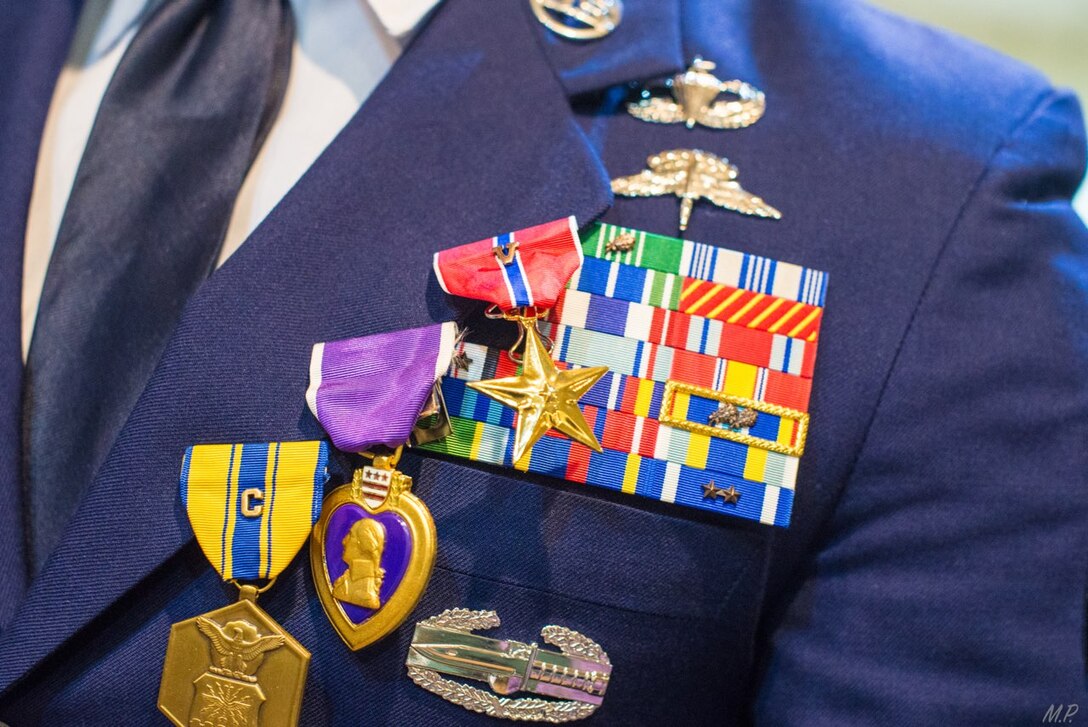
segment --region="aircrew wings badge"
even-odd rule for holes
[[[427,449],[778,526],[789,525],[800,457],[804,451],[809,422],[808,407],[827,282],[826,273],[754,255],[598,223],[580,241],[584,260],[538,329],[555,343],[550,355],[559,371],[593,367],[608,369],[579,399],[583,415],[600,446],[599,451],[553,431],[543,436],[519,458],[513,457],[516,412],[477,392],[474,382],[518,375],[519,366],[506,352],[462,341],[458,352],[469,365],[452,367],[442,386],[454,433],[445,440],[425,445]]]

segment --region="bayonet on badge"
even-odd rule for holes
[[[647,161],[648,169],[634,175],[619,177],[611,181],[612,191],[618,195],[633,197],[646,197],[673,194],[681,199],[679,226],[681,231],[686,231],[695,201],[705,199],[720,207],[747,215],[776,219],[781,219],[781,213],[762,199],[744,190],[737,180],[738,168],[727,160],[701,150],[677,149],[662,152],[649,157]]]
[[[673,77],[666,85],[671,92],[672,98],[654,95],[649,89],[642,90],[640,100],[628,105],[628,111],[632,116],[648,122],[672,124],[684,122],[689,129],[699,124],[716,129],[739,129],[756,123],[762,116],[766,108],[765,96],[762,91],[747,83],[737,80],[722,81],[713,74],[716,64],[696,57],[687,71]],[[735,99],[717,100],[721,94],[730,94]]]
[[[600,706],[609,682],[612,667],[607,655],[599,645],[577,632],[558,626],[546,626],[541,633],[544,642],[559,647],[560,652],[542,649],[535,644],[489,638],[472,634],[472,630],[496,628],[501,623],[495,612],[452,609],[418,623],[406,662],[409,676],[418,685],[459,706],[495,717],[529,721],[566,722],[588,717]],[[490,692],[442,678],[441,674],[485,682],[491,687]],[[553,697],[560,701],[531,698],[512,699],[508,696],[518,692]]]

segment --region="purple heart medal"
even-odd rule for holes
[[[437,380],[448,370],[457,338],[456,325],[452,322],[314,345],[306,402],[337,448],[362,455],[372,462],[355,471],[352,482],[333,491],[325,499],[311,541],[310,554],[314,583],[323,607],[334,627],[352,650],[363,648],[388,634],[408,617],[428,584],[437,548],[434,521],[423,502],[411,493],[412,479],[395,469],[404,445],[408,442],[420,416],[432,413]]]

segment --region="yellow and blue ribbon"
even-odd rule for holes
[[[270,579],[278,575],[294,557],[305,542],[320,513],[324,484],[327,479],[328,446],[323,441],[196,445],[189,448],[184,457],[180,481],[180,494],[196,538],[207,558],[224,579]]]

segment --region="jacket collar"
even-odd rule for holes
[[[97,59],[106,53],[142,22],[144,18],[164,0],[114,0],[107,4],[90,8],[95,13],[95,17],[86,19],[94,23],[93,33],[87,39],[86,55],[89,60]],[[422,24],[429,14],[442,0],[364,0],[383,29],[395,40],[407,37]],[[290,0],[296,16],[304,18],[311,0]]]
[[[180,457],[190,443],[319,438],[323,433],[305,410],[307,364],[312,343],[447,320],[455,316],[429,272],[431,255],[439,248],[573,213],[583,225],[600,215],[612,201],[606,171],[574,120],[565,93],[674,71],[681,60],[679,45],[647,62],[639,53],[622,53],[628,60],[554,43],[532,18],[527,3],[475,3],[468,0],[447,0],[352,121],[235,255],[206,282],[190,302],[160,364],[70,524],[64,541],[32,584],[9,627],[0,635],[0,692],[11,685],[175,553],[193,537],[176,492]],[[639,22],[640,9],[659,19],[661,0],[627,0],[626,42],[656,47],[662,42]]]
[[[595,41],[573,42],[556,35],[534,22],[541,45],[567,93],[572,96],[599,91],[615,85],[673,75],[687,65],[683,49],[680,0],[624,0],[624,11],[620,24],[611,34]],[[528,0],[518,0],[528,8]]]

